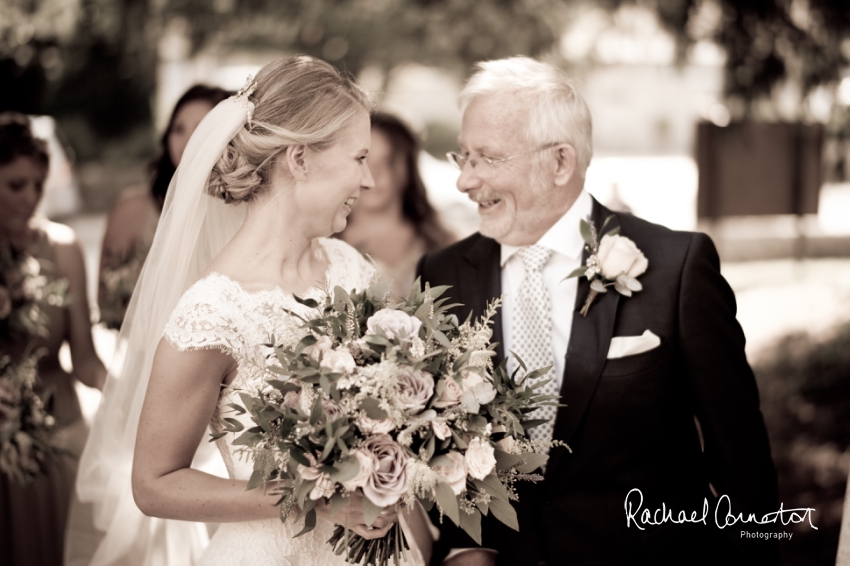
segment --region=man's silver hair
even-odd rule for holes
[[[478,63],[478,70],[469,80],[459,96],[459,105],[462,113],[477,97],[506,93],[515,93],[521,95],[530,111],[526,136],[530,144],[537,147],[555,143],[568,143],[575,148],[577,159],[577,172],[583,179],[592,156],[592,122],[589,108],[566,74],[558,68],[527,57],[512,57],[503,59]]]

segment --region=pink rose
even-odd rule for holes
[[[360,450],[354,450],[353,454],[359,465],[359,470],[356,476],[350,480],[341,482],[345,488],[352,491],[357,488],[361,488],[365,486],[368,480],[372,475],[378,464],[377,458],[373,453]]]
[[[475,437],[468,445],[465,455],[466,468],[471,476],[482,481],[492,471],[496,463],[494,455],[494,449],[489,442],[480,438]]]
[[[331,372],[345,374],[356,369],[356,363],[352,355],[346,350],[331,350],[325,352],[320,364],[321,367]]]
[[[356,426],[366,435],[375,434],[387,434],[396,428],[395,422],[391,419],[387,418],[381,419],[373,419],[362,413],[355,421]]]
[[[0,320],[6,319],[11,313],[12,307],[12,300],[9,292],[6,287],[0,286]]]
[[[451,430],[448,424],[444,421],[432,420],[431,423],[432,428],[436,437],[441,440],[445,440],[451,437]]]
[[[444,455],[448,458],[449,462],[433,466],[432,469],[443,477],[445,481],[451,488],[454,493],[458,495],[466,490],[467,473],[465,459],[463,455],[456,451],[451,451]]]
[[[284,396],[283,402],[283,406],[290,408],[295,408],[300,406],[301,397],[299,392],[293,391],[287,391]]]
[[[419,370],[415,371],[411,370],[406,370],[397,375],[399,386],[398,398],[400,405],[409,411],[418,413],[424,409],[434,393],[434,381],[433,377],[430,373]]]
[[[461,388],[453,378],[449,377],[443,381],[445,385],[441,394],[437,401],[433,405],[434,408],[446,408],[458,404],[463,395],[463,391]]]
[[[323,400],[321,403],[323,411],[327,418],[327,422],[332,422],[339,418],[342,414],[342,411],[337,403],[331,400]]]
[[[420,320],[405,313],[399,310],[391,309],[381,309],[372,315],[367,321],[367,334],[377,334],[377,328],[381,328],[390,340],[398,337],[403,339],[418,335],[420,329],[422,324]]]
[[[407,467],[408,457],[403,448],[398,445],[389,435],[376,435],[367,439],[361,448],[375,457],[377,464],[371,475],[362,489],[365,495],[376,505],[383,507],[395,504],[407,490]]]

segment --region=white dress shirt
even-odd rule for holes
[[[580,220],[589,218],[592,211],[592,198],[583,189],[572,207],[535,243],[554,252],[542,270],[543,283],[549,293],[552,312],[552,329],[551,344],[555,366],[555,376],[560,391],[565,365],[565,357],[571,333],[572,319],[576,298],[578,278],[564,279],[574,270],[580,266],[584,242],[580,233]],[[502,244],[501,249],[501,271],[503,302],[501,309],[504,352],[509,357],[512,343],[513,306],[516,294],[525,276],[524,266],[516,253],[521,248]]]

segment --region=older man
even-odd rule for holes
[[[552,448],[542,482],[518,484],[519,533],[485,519],[482,550],[456,529],[445,525],[435,559],[438,563],[454,547],[447,563],[529,565],[654,563],[686,564],[775,560],[775,544],[742,534],[771,528],[750,522],[726,526],[726,513],[762,516],[777,510],[777,482],[754,379],[744,353],[744,336],[736,318],[735,296],[719,271],[719,260],[711,240],[703,234],[672,231],[625,214],[612,213],[584,191],[584,177],[591,158],[591,117],[585,102],[558,69],[524,57],[482,63],[461,94],[462,124],[459,152],[448,156],[461,171],[457,187],[479,205],[481,232],[446,249],[422,257],[417,271],[430,285],[449,285],[458,316],[481,315],[488,301],[503,294],[505,304],[493,330],[499,358],[516,351],[531,368],[553,364],[551,393],[560,393],[563,405],[551,423],[531,429],[532,438],[554,438],[570,446]],[[611,287],[596,296],[582,316],[591,288],[587,277],[567,278],[590,255],[580,232],[581,219],[590,219],[602,236],[619,228],[618,253],[607,254],[602,267],[635,276],[643,289],[627,297]],[[644,273],[636,247],[649,262]]]

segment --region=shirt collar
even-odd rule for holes
[[[583,189],[576,200],[567,212],[540,238],[536,244],[573,259],[580,259],[584,245],[579,228],[580,220],[590,218],[592,211],[592,199],[587,191]],[[502,244],[500,264],[502,268],[512,256],[523,247]]]

